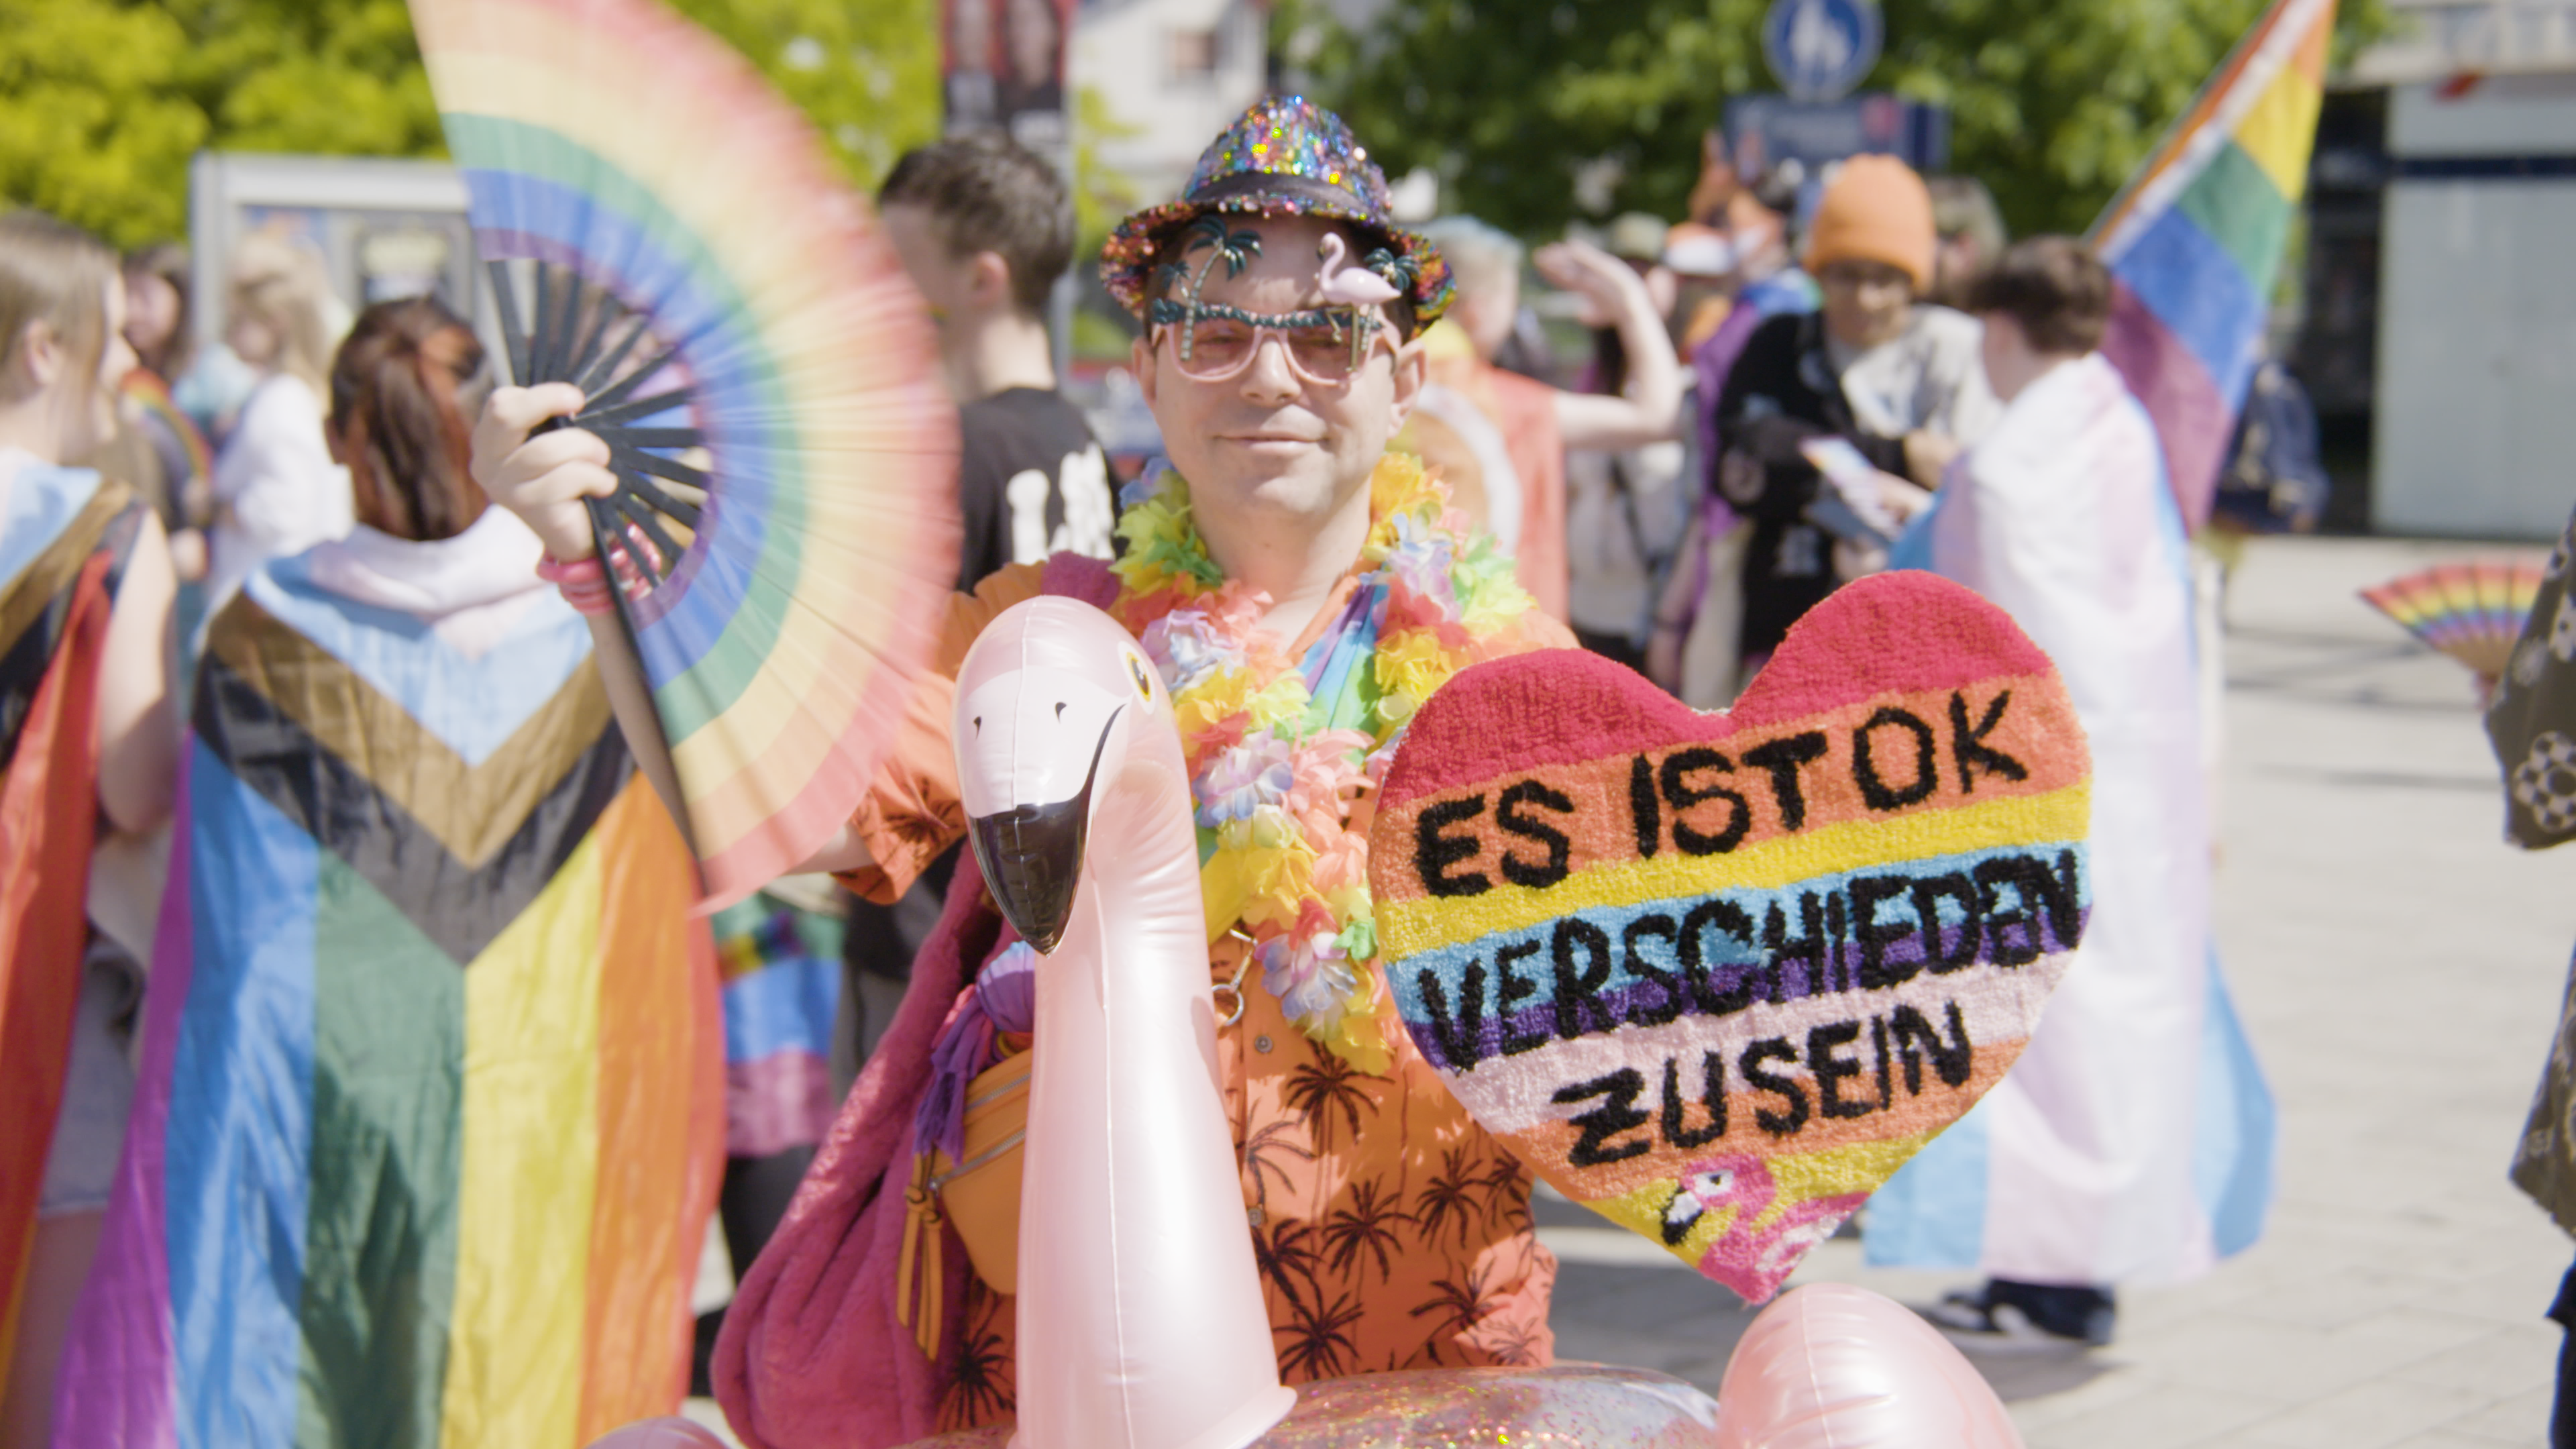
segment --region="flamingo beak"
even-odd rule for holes
[[[1677,1246],[1684,1241],[1706,1211],[1685,1182],[1679,1186],[1665,1213],[1662,1225],[1664,1242],[1669,1246]]]
[[[1021,804],[969,820],[968,836],[998,910],[1017,933],[1041,954],[1051,953],[1062,939],[1072,913],[1085,852],[1091,798],[1101,757],[1119,712],[1113,711],[1103,728],[1081,788],[1072,798],[1047,803]]]

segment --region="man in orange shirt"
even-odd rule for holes
[[[1528,1170],[1471,1120],[1411,1047],[1380,982],[1366,882],[1366,836],[1376,778],[1405,722],[1442,680],[1476,660],[1572,641],[1511,582],[1511,564],[1482,538],[1453,534],[1418,463],[1386,447],[1425,385],[1421,332],[1449,302],[1447,269],[1435,247],[1393,226],[1383,177],[1336,117],[1294,97],[1259,102],[1211,145],[1181,200],[1129,217],[1107,248],[1103,279],[1147,324],[1132,361],[1177,470],[1130,489],[1120,564],[1067,556],[1006,569],[954,603],[904,736],[842,835],[805,865],[887,900],[966,829],[947,730],[956,668],[979,631],[1006,607],[1045,592],[1104,606],[1142,641],[1179,707],[1209,886],[1219,1070],[1280,1367],[1288,1383],[1401,1368],[1549,1362],[1553,1261],[1531,1232]],[[1015,939],[972,874],[963,871],[939,932],[916,965],[907,1002],[856,1086],[789,1219],[745,1280],[718,1351],[718,1391],[738,1432],[755,1445],[896,1445],[938,1430],[1007,1421],[1015,1412],[1014,1302],[978,1278],[952,1242],[926,1285],[899,1268],[924,1219],[907,1208],[938,1133],[942,1025],[971,982],[1011,968]],[[478,478],[567,561],[592,552],[580,498],[610,491],[604,447],[570,428],[529,438],[534,423],[578,409],[569,387],[497,393],[478,436]],[[613,620],[595,630],[606,669],[635,667]],[[640,717],[629,738],[658,738]]]

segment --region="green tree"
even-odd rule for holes
[[[1948,103],[1954,119],[1954,169],[1985,180],[2016,231],[2079,232],[2091,223],[2267,7],[2267,0],[2089,0],[2082,4],[2051,4],[2044,0],[1887,0],[1886,18],[1892,43],[1873,80],[1904,95]],[[2345,0],[2340,19],[2349,37],[2384,30],[2383,12],[2366,0]]]
[[[1082,86],[1075,93],[1071,132],[1073,169],[1072,198],[1076,219],[1076,257],[1096,257],[1115,225],[1139,203],[1134,187],[1101,159],[1101,143],[1132,139],[1141,129],[1118,119],[1098,87]]]
[[[185,233],[188,158],[201,149],[404,157],[443,155],[442,135],[404,0],[8,0],[0,6],[0,200],[42,208],[94,229],[121,246]],[[811,116],[856,183],[870,187],[901,150],[937,134],[935,0],[678,0],[678,6],[742,51]]]
[[[175,233],[184,211],[186,159],[207,139],[209,119],[192,97],[174,92],[170,83],[186,58],[189,38],[175,17],[161,7],[130,7],[89,0],[15,0],[0,12],[0,200],[38,207],[99,230],[122,244]]]
[[[813,120],[855,183],[870,192],[903,151],[937,138],[940,130],[938,0],[673,0],[674,5],[742,52]]]
[[[405,156],[437,153],[441,138],[403,0],[13,0],[0,16],[0,197],[55,212],[125,245],[184,232],[188,158],[200,148]]]
[[[1427,165],[1443,175],[1445,203],[1528,235],[1554,233],[1579,214],[1574,181],[1584,169],[1612,178],[1608,207],[1679,216],[1699,169],[1702,133],[1720,123],[1727,97],[1775,90],[1761,56],[1760,28],[1770,0],[1397,0],[1362,34],[1336,26],[1318,0],[1285,0],[1274,12],[1274,36],[1290,64],[1313,78],[1318,98],[1342,111],[1392,174]],[[2083,229],[2261,12],[2266,0],[1885,0],[1887,51],[1867,84],[1953,107],[1952,170],[1986,179],[2016,231]],[[2345,49],[2387,28],[2380,0],[2344,0],[2338,43]]]
[[[191,41],[174,79],[201,105],[211,125],[206,145],[214,149],[344,155],[420,156],[443,153],[443,140],[403,0],[167,0],[162,7],[179,19]]]

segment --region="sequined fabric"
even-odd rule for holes
[[[1384,172],[1338,116],[1300,96],[1271,96],[1254,103],[1203,152],[1180,199],[1133,213],[1113,232],[1102,253],[1102,279],[1113,295],[1140,317],[1150,300],[1154,258],[1172,230],[1207,212],[1271,217],[1314,216],[1356,223],[1385,241],[1390,251],[1416,268],[1406,295],[1414,307],[1417,333],[1444,313],[1454,292],[1448,267],[1429,240],[1395,226]]]
[[[1566,1366],[1541,1370],[1483,1369],[1389,1373],[1319,1382],[1301,1388],[1296,1409],[1254,1444],[1253,1449],[1518,1449],[1602,1449],[1611,1445],[1641,1449],[1701,1449],[1718,1444],[1715,1402],[1688,1383],[1644,1370],[1593,1366]],[[1014,1432],[1008,1424],[919,1440],[907,1449],[1002,1449]]]

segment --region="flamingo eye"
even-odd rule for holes
[[[1151,699],[1151,683],[1140,658],[1132,654],[1126,657],[1131,679],[1137,690],[1141,699]]]

